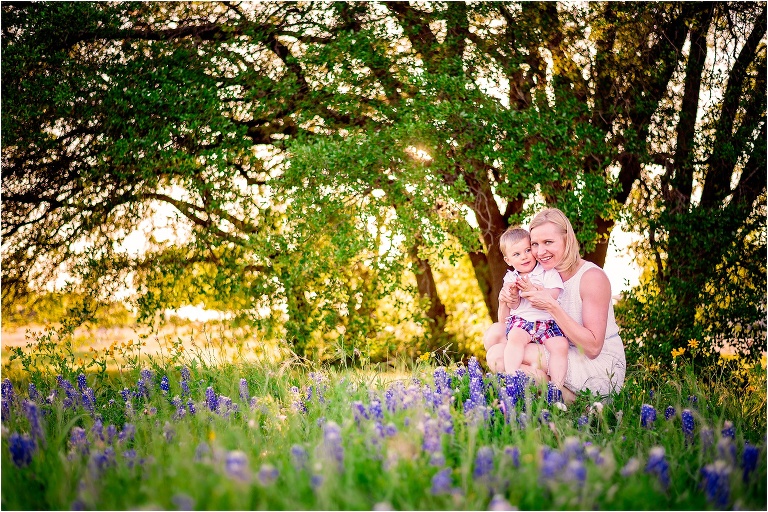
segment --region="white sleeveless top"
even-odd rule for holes
[[[590,389],[600,394],[606,394],[611,391],[620,389],[623,383],[626,367],[624,348],[615,319],[612,301],[610,301],[604,345],[599,355],[594,359],[586,358],[580,350],[572,344],[569,350],[567,375],[565,385],[574,391]],[[584,261],[574,276],[564,282],[564,289],[560,296],[560,304],[564,311],[574,320],[583,326],[583,307],[580,291],[581,280],[585,272],[593,268],[603,270],[592,262]]]

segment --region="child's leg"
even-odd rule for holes
[[[526,331],[518,327],[514,327],[509,332],[507,336],[507,342],[504,351],[504,369],[506,373],[511,373],[519,369],[523,361],[525,347],[531,340],[530,334]]]
[[[569,345],[567,339],[561,336],[556,336],[544,340],[543,343],[550,355],[549,360],[549,374],[551,382],[561,389],[563,388],[563,384],[566,376],[567,368],[568,351]]]
[[[504,351],[507,343],[496,343],[486,350],[486,361],[491,372],[496,373],[502,373],[505,371],[504,364]]]

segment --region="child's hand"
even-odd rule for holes
[[[516,284],[505,284],[500,291],[499,297],[499,301],[507,304],[510,309],[516,309],[518,306],[520,301],[520,297],[518,288]]]
[[[543,289],[530,282],[527,276],[521,276],[518,280],[516,284],[518,289],[522,292],[528,292],[535,291]]]

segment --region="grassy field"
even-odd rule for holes
[[[222,510],[269,509],[430,510],[589,509],[642,510],[766,509],[765,368],[760,363],[746,368],[727,361],[713,369],[695,369],[682,358],[677,366],[663,370],[640,365],[630,370],[623,392],[604,398],[582,395],[570,406],[547,402],[547,392],[520,377],[485,374],[474,358],[465,365],[428,356],[416,361],[399,361],[387,373],[370,366],[359,368],[317,368],[296,358],[278,362],[208,353],[217,347],[172,347],[149,356],[119,346],[93,352],[88,360],[55,339],[40,339],[37,349],[5,366],[2,390],[2,509],[179,509]]]

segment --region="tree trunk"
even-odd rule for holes
[[[414,272],[417,282],[417,286],[420,298],[428,300],[429,306],[426,311],[426,315],[429,320],[430,333],[429,342],[429,349],[434,350],[443,344],[447,337],[445,327],[448,316],[445,306],[440,300],[431,266],[428,261],[419,257],[418,252],[418,242],[411,247],[410,255],[415,264]]]

